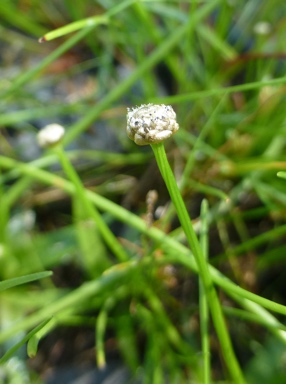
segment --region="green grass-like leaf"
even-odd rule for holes
[[[52,275],[52,271],[45,271],[43,272],[33,273],[33,274],[22,276],[15,278],[8,279],[0,282],[0,291],[3,291],[20,285],[29,283],[30,282],[39,280],[44,278],[49,277]]]
[[[156,383],[215,382],[243,381],[235,365],[240,365],[248,383],[260,382],[263,376],[286,382],[282,361],[278,356],[286,342],[286,334],[283,320],[286,313],[284,294],[285,268],[285,132],[285,35],[283,19],[286,7],[281,1],[261,2],[250,0],[246,2],[158,0],[94,1],[67,0],[62,2],[4,0],[0,7],[1,30],[0,91],[0,196],[1,348],[7,364],[1,364],[8,380],[22,375],[8,375],[15,355],[22,367],[29,366],[25,372],[26,381],[37,382],[37,375],[28,361],[38,353],[45,361],[45,369],[56,369],[59,362],[47,346],[55,341],[69,349],[73,361],[90,356],[77,342],[94,340],[94,355],[99,366],[109,365],[110,351],[118,353],[131,372],[132,378]],[[125,136],[126,107],[149,103],[173,104],[181,130],[166,144],[166,153],[176,180],[166,181],[177,204],[169,203],[169,195],[158,172],[151,148],[138,148]],[[46,152],[39,149],[36,142],[37,131],[50,122],[64,125],[67,132],[62,145]],[[75,337],[62,339],[62,331],[70,327]],[[166,180],[166,158],[159,158],[162,174]],[[230,338],[235,347],[230,359],[227,352]],[[209,283],[216,295],[212,301],[208,296]],[[149,190],[156,190],[158,199],[150,199]],[[28,341],[28,357],[21,352]],[[265,353],[269,346],[274,353]]]

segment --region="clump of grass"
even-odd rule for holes
[[[284,178],[285,160],[284,65],[282,47],[285,40],[281,20],[275,9],[283,7],[278,1],[268,2],[258,7],[254,0],[243,5],[218,1],[204,3],[172,1],[124,1],[120,3],[67,1],[59,7],[34,0],[33,5],[10,1],[1,6],[3,58],[1,65],[7,75],[1,86],[0,227],[1,299],[1,354],[3,363],[15,355],[24,362],[23,346],[29,341],[27,350],[32,364],[35,356],[50,354],[41,342],[52,334],[59,338],[58,327],[93,332],[94,361],[102,368],[109,362],[108,348],[113,342],[135,378],[144,376],[145,382],[218,382],[222,380],[256,383],[261,379],[260,368],[269,346],[273,352],[268,358],[264,380],[270,382],[277,373],[277,357],[285,343],[285,327],[275,314],[285,315],[284,290],[285,184]],[[162,176],[157,173],[151,149],[137,149],[124,134],[126,107],[142,103],[173,104],[181,130],[166,144],[167,157],[162,143],[150,143]],[[40,153],[36,140],[37,129],[54,122],[66,126],[66,133],[62,142]],[[151,188],[159,191],[153,221],[143,219],[147,209],[145,197]],[[115,137],[117,150],[97,147],[101,125],[105,124],[104,136]],[[77,356],[78,345],[63,340]],[[62,271],[72,273],[67,280],[58,277]],[[170,137],[168,132],[161,132],[159,138]],[[29,137],[27,150],[22,143]],[[39,37],[47,43],[36,44]],[[161,182],[163,177],[169,194]],[[254,347],[259,350],[256,359]]]

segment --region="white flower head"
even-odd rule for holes
[[[58,124],[51,124],[44,127],[44,128],[40,130],[37,136],[38,142],[41,147],[51,147],[60,142],[63,137],[65,132],[64,127]]]
[[[138,145],[146,145],[160,143],[171,136],[180,128],[176,120],[176,114],[171,106],[161,105],[148,104],[127,110],[127,136]]]

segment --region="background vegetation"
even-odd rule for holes
[[[1,352],[0,381],[11,383],[44,383],[59,367],[109,367],[112,361],[118,361],[129,369],[129,383],[207,383],[211,382],[286,383],[285,350],[285,233],[286,183],[283,172],[285,168],[285,23],[286,5],[280,1],[237,0],[177,1],[49,0],[2,0],[0,4],[0,99],[0,196]],[[234,364],[229,362],[213,321],[197,267],[160,174],[151,148],[137,146],[126,137],[126,108],[146,103],[171,104],[176,111],[181,130],[166,143],[166,150],[179,187],[200,242],[202,252],[209,261],[212,281],[215,285],[235,355]],[[37,132],[49,123],[60,123],[67,129],[62,147],[42,151],[37,144]],[[237,373],[235,359],[242,372]]]

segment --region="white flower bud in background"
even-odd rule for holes
[[[160,143],[174,134],[179,129],[179,125],[176,121],[176,114],[171,106],[162,105],[146,104],[136,108],[127,109],[127,136],[138,145],[144,145]]]
[[[37,136],[38,142],[41,147],[51,147],[60,142],[63,137],[65,132],[64,127],[58,124],[51,124],[44,127],[44,128],[40,130]]]
[[[265,36],[270,34],[272,29],[272,28],[271,24],[265,21],[262,21],[258,22],[254,25],[253,30],[257,35],[265,35]]]

